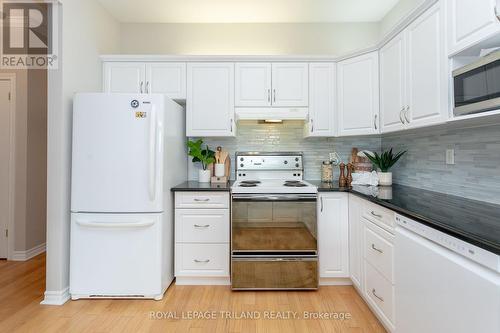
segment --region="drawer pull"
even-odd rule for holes
[[[209,225],[199,225],[195,224],[194,227],[197,228],[207,228],[211,226]]]
[[[207,263],[211,261],[209,259],[203,260],[194,259],[194,262],[197,263]]]
[[[207,202],[211,200],[208,198],[204,199],[200,199],[196,198],[193,200],[196,202]]]
[[[375,211],[371,211],[371,215],[372,215],[378,218],[383,218],[383,216],[374,212]]]
[[[376,290],[374,289],[372,289],[372,294],[378,299],[382,302],[384,302],[384,299],[376,294]]]
[[[378,247],[374,247],[376,246],[372,243],[371,248],[376,251],[382,254],[384,252],[382,250],[377,248]]]

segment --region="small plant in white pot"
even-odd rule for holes
[[[203,141],[200,139],[196,141],[188,141],[188,146],[189,150],[188,154],[193,157],[192,162],[195,163],[200,162],[202,167],[199,171],[199,175],[198,180],[199,182],[206,183],[210,182],[211,178],[211,170],[207,167],[211,164],[215,162],[215,152],[209,149],[208,145],[205,146],[205,149],[202,148]]]
[[[389,151],[382,152],[380,155],[376,153],[371,154],[367,153],[366,156],[372,163],[378,169],[379,185],[386,186],[392,186],[392,172],[388,172],[396,163],[406,152],[406,151],[399,152],[394,156],[392,147]]]

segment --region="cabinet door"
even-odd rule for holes
[[[404,129],[405,123],[403,113],[405,106],[405,60],[405,45],[404,32],[395,37],[380,50],[380,103],[381,131],[384,133]]]
[[[234,63],[189,63],[187,69],[187,100],[186,104],[187,120],[187,136],[196,137],[207,137],[214,136],[218,137],[231,136],[235,136],[234,109]]]
[[[418,127],[446,122],[448,112],[447,69],[447,57],[445,53],[444,30],[444,19],[440,1],[413,22],[407,29],[407,57],[408,61],[407,96],[407,106],[404,118],[409,122],[409,127]]]
[[[459,52],[492,35],[500,31],[500,23],[497,18],[495,13],[499,0],[448,0],[447,10],[448,14],[448,39],[449,55]]]
[[[320,278],[342,278],[349,277],[348,248],[348,194],[344,193],[330,193],[319,195],[318,212],[318,246],[320,266]]]
[[[271,105],[271,63],[237,63],[235,66],[235,105],[239,107],[267,107]]]
[[[349,270],[351,279],[356,287],[361,291],[363,291],[363,256],[362,252],[363,246],[363,222],[362,218],[363,206],[363,200],[350,194],[349,199]]]
[[[308,63],[272,63],[272,105],[278,107],[308,107]]]
[[[145,93],[145,64],[138,62],[104,62],[103,88],[104,92],[111,93]]]
[[[311,63],[309,66],[309,123],[308,121],[305,136],[321,136],[330,137],[335,136],[335,83],[335,64],[331,63]]]
[[[186,99],[186,63],[150,63],[146,65],[146,93],[156,93],[165,94],[173,99],[184,100]]]
[[[338,86],[338,102],[339,132],[340,136],[375,134],[379,134],[379,75],[378,52],[374,52],[359,56],[339,62],[337,66],[338,76],[337,84]]]

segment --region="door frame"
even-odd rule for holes
[[[8,188],[9,196],[7,219],[8,236],[7,241],[7,260],[11,260],[14,252],[15,226],[14,224],[15,182],[15,158],[16,144],[15,139],[16,93],[16,73],[0,73],[0,80],[10,81],[11,90],[10,107],[10,142],[9,165],[9,184]]]

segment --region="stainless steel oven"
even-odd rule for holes
[[[500,109],[500,50],[484,57],[473,63],[456,70],[453,72],[454,88],[454,115],[458,116]]]
[[[318,283],[317,219],[316,214],[317,195],[312,193],[306,194],[267,194],[263,193],[243,194],[232,194],[232,286],[233,290],[302,289],[317,289]]]

